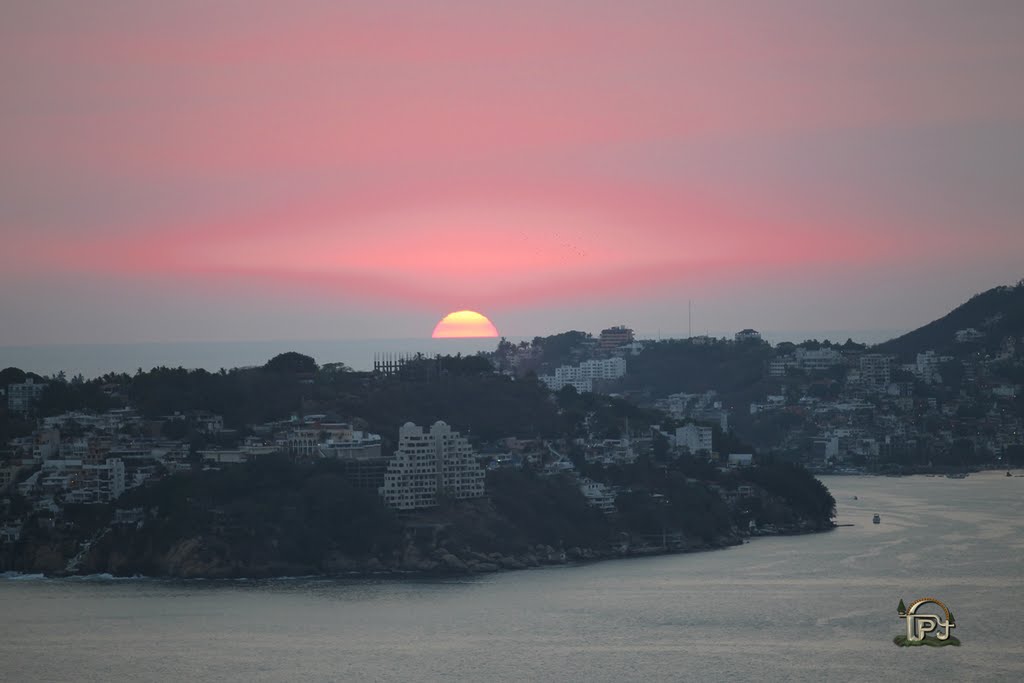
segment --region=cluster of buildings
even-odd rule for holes
[[[654,407],[664,412],[670,417],[676,420],[686,420],[716,424],[724,432],[728,431],[730,411],[725,408],[717,392],[712,390],[701,393],[675,393],[654,402]]]
[[[659,434],[667,440],[673,456],[688,454],[716,462],[720,472],[753,465],[753,455],[749,453],[736,453],[720,454],[713,449],[713,429],[709,426],[690,423],[669,432],[662,431],[659,425],[652,425],[648,433],[642,436],[637,436],[627,433],[616,439],[603,439],[592,436],[575,439],[572,445],[581,455],[586,465],[619,466],[634,463],[641,454],[652,455],[654,435]],[[575,478],[577,486],[590,505],[609,515],[616,514],[616,497],[634,490],[629,486],[617,485],[599,481],[582,474],[571,458],[556,451],[551,444],[544,444],[544,450],[526,458],[539,468],[542,476],[567,475]],[[692,484],[698,480],[689,480]]]
[[[556,368],[553,375],[542,375],[537,378],[552,391],[557,391],[567,386],[572,386],[580,393],[593,391],[595,381],[618,379],[626,375],[626,360],[620,356],[600,359],[593,359],[581,362],[577,365],[566,365]]]
[[[655,438],[664,438],[674,452],[706,457],[724,468],[751,465],[751,453],[715,453],[714,427],[729,433],[731,421],[748,428],[777,421],[779,439],[772,443],[755,443],[759,450],[789,453],[820,466],[855,465],[898,460],[910,454],[944,454],[957,448],[996,456],[1024,443],[1024,421],[1016,404],[1022,387],[1013,381],[1024,373],[1023,339],[1005,337],[996,353],[959,353],[955,356],[924,349],[910,363],[856,346],[790,346],[767,361],[764,373],[771,388],[738,415],[731,415],[717,391],[672,394],[652,403],[681,426],[665,432],[656,425],[639,437],[626,430],[616,438],[587,421],[585,437],[563,443],[572,449],[573,459],[558,452],[552,442],[509,440],[507,451],[480,457],[465,438],[443,421],[424,428],[409,422],[399,427],[395,450],[385,454],[381,437],[325,415],[307,415],[248,427],[243,434],[226,428],[222,416],[204,411],[187,411],[147,421],[130,408],[98,413],[71,412],[39,420],[33,433],[0,446],[0,491],[15,487],[34,511],[58,517],[64,504],[109,503],[148,480],[197,467],[218,468],[285,453],[300,459],[332,459],[354,487],[375,491],[384,502],[401,512],[432,507],[451,499],[471,499],[485,496],[485,468],[517,466],[529,460],[545,474],[576,474],[578,464],[613,466],[633,463],[641,453],[652,453]],[[572,352],[579,361],[559,366],[538,379],[554,392],[571,385],[581,394],[626,375],[627,356],[639,348],[631,329],[619,326],[606,329]],[[46,384],[28,379],[4,388],[8,413],[27,417]],[[610,515],[622,489],[577,475],[579,489],[591,504]],[[524,343],[504,350],[512,362],[535,360],[539,345]],[[21,529],[19,520],[0,521],[0,542],[16,541]],[[956,331],[954,344],[975,345],[986,336],[972,328]],[[734,343],[763,343],[755,329],[738,332]]]
[[[98,415],[75,412],[44,418],[30,435],[9,440],[0,458],[0,490],[14,488],[28,503],[32,513],[44,513],[43,519],[51,522],[61,514],[65,505],[107,503],[117,500],[124,492],[166,472],[190,467],[188,443],[145,435],[144,422],[132,409],[122,409]],[[20,534],[21,520],[6,520],[4,538],[14,542]]]
[[[200,466],[210,468],[246,463],[260,457],[287,454],[302,459],[334,459],[352,486],[377,491],[388,504],[403,511],[436,505],[443,495],[458,499],[484,496],[484,470],[466,439],[440,421],[426,431],[410,422],[400,429],[397,451],[390,455],[382,454],[381,436],[353,428],[352,424],[329,420],[326,415],[315,415],[252,426],[244,437],[224,426],[223,417],[204,411],[177,413],[154,420],[142,419],[133,409],[118,409],[99,414],[75,412],[40,419],[32,434],[10,440],[0,451],[0,491],[15,489],[30,505],[30,514],[44,512],[49,520],[60,516],[66,504],[110,503],[148,480]],[[0,541],[17,541],[23,520],[8,520],[0,524]],[[190,439],[167,439],[164,433],[188,431]],[[230,448],[196,446],[204,442],[233,444]]]
[[[819,466],[859,466],[880,462],[913,462],[993,460],[1001,456],[1008,448],[1024,444],[1024,421],[1014,403],[1022,387],[1011,378],[1020,377],[1024,362],[1017,351],[1022,341],[1008,336],[1001,340],[997,353],[970,352],[945,355],[929,349],[917,353],[909,363],[898,363],[895,356],[854,349],[799,349],[770,361],[767,374],[774,378],[789,377],[790,381],[780,381],[779,391],[749,404],[751,418],[762,423],[777,418],[787,423],[781,443],[771,445],[776,450],[803,455]],[[955,333],[955,344],[969,344],[985,337],[970,327]],[[799,382],[794,382],[790,367],[808,372]]]
[[[571,347],[561,348],[557,358],[552,358],[546,353],[543,343],[522,341],[517,346],[505,341],[491,357],[497,368],[507,374],[518,376],[530,371],[537,372],[540,380],[555,391],[571,384],[579,391],[592,391],[594,380],[614,380],[625,375],[625,357],[638,354],[644,349],[644,343],[636,339],[633,329],[620,325],[602,329],[597,337],[581,333],[566,333],[578,335]]]

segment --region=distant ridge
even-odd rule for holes
[[[873,350],[908,358],[923,350],[932,349],[938,352],[949,352],[955,355],[964,352],[996,348],[1004,336],[1024,336],[1024,279],[1012,286],[999,286],[978,294],[946,315],[913,331],[875,346]],[[971,343],[958,343],[954,337],[959,330],[973,329],[984,334],[983,338]]]

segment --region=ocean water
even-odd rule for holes
[[[727,550],[446,579],[301,578],[252,581],[212,581],[8,578],[0,580],[0,681],[864,681],[898,681],[920,677],[959,681],[1024,681],[1024,476],[1007,478],[1001,473],[973,474],[968,479],[839,477],[823,478],[839,502],[839,523],[855,524],[825,534],[761,539]],[[891,640],[906,629],[896,613],[897,603],[928,596],[940,598],[955,614],[961,647],[899,648]],[[882,524],[870,523],[877,511]]]
[[[221,369],[261,365],[278,353],[295,351],[311,356],[319,363],[342,362],[356,370],[372,370],[375,355],[412,353],[473,355],[481,351],[491,352],[497,348],[498,338],[454,339],[409,338],[405,339],[374,339],[214,342],[168,342],[109,344],[60,344],[25,346],[0,346],[0,369],[13,366],[42,375],[51,375],[64,371],[69,378],[79,373],[88,379],[112,372],[134,373],[140,368],[147,371],[158,366],[200,368],[213,372]],[[866,343],[878,343],[899,335],[900,331],[878,330],[834,330],[798,332],[764,332],[764,338],[771,343],[809,339],[833,339],[841,342],[849,338]],[[637,332],[638,339],[685,338],[685,334],[665,335],[655,332]],[[531,341],[532,337],[508,337],[510,342]],[[731,337],[732,333],[716,332],[715,336]]]
[[[42,375],[53,375],[63,370],[69,378],[79,373],[88,379],[112,372],[134,373],[140,368],[146,371],[158,366],[199,368],[214,372],[222,369],[261,365],[279,353],[294,351],[311,356],[320,364],[342,362],[356,370],[365,371],[372,370],[375,355],[421,353],[431,356],[438,354],[453,354],[474,355],[481,351],[495,351],[499,340],[494,338],[462,339],[424,339],[402,339],[302,341],[208,342],[183,342],[116,344],[79,344],[0,347],[0,368],[16,367]],[[507,338],[517,344],[521,338]]]

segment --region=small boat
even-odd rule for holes
[[[876,513],[873,517],[872,522],[875,524],[880,524],[880,515]]]
[[[858,496],[855,495],[851,498],[854,500],[858,500]]]

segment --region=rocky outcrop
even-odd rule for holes
[[[203,532],[175,539],[172,534],[139,528],[102,528],[83,538],[51,530],[46,537],[23,539],[17,547],[0,548],[0,568],[28,573],[62,574],[69,570],[82,574],[144,575],[183,578],[222,578],[352,574],[473,574],[626,557],[707,550],[740,544],[748,534],[731,533],[709,541],[678,536],[669,540],[669,545],[633,543],[628,534],[616,535],[616,542],[594,547],[579,545],[564,547],[541,543],[527,544],[502,539],[484,523],[497,517],[488,504],[479,501],[458,511],[472,520],[460,528],[461,517],[436,515],[408,525],[400,536],[357,556],[339,548],[303,548],[299,554],[291,544],[291,557],[308,556],[316,560],[308,564],[285,561],[285,537],[272,534],[262,537],[239,533],[239,527],[206,528]],[[833,528],[804,520],[792,525],[757,531],[756,535],[809,533]]]

